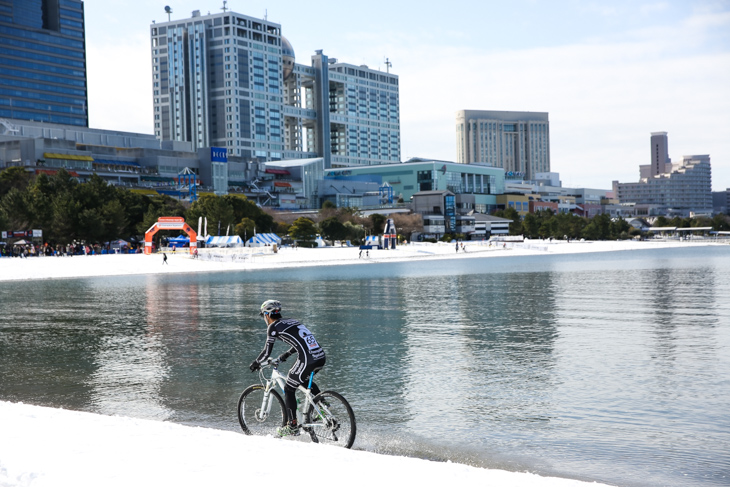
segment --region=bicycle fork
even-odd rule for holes
[[[268,417],[272,406],[271,395],[271,384],[268,382],[264,388],[264,394],[261,407],[259,411],[257,411],[257,420],[264,421]]]

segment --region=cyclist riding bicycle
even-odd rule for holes
[[[276,300],[267,300],[260,306],[260,313],[267,325],[267,339],[263,350],[250,366],[252,372],[257,371],[272,352],[275,341],[279,339],[291,347],[288,351],[279,356],[279,360],[284,361],[290,356],[297,353],[297,360],[288,372],[285,390],[285,404],[289,420],[286,426],[277,429],[277,435],[282,436],[296,436],[300,434],[300,427],[297,423],[296,414],[297,407],[295,393],[298,386],[308,381],[312,372],[316,373],[324,367],[326,359],[324,350],[320,346],[311,332],[305,326],[295,319],[283,319],[281,313],[281,303]],[[312,381],[311,388],[312,394],[316,396],[320,391],[317,385]]]

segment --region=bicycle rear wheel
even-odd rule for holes
[[[354,413],[350,405],[339,393],[332,391],[325,391],[315,396],[314,401],[320,410],[319,414],[315,409],[314,405],[310,405],[305,414],[305,422],[309,427],[309,431],[313,442],[327,444],[349,448],[353,445],[356,434],[356,425]]]
[[[285,425],[287,421],[286,409],[282,398],[276,390],[272,389],[270,391],[267,406],[263,403],[265,390],[263,385],[258,384],[250,386],[243,391],[238,402],[238,407],[237,411],[239,422],[244,432],[249,435],[276,435],[276,429]],[[266,409],[262,413],[262,408]]]

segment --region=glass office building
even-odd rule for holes
[[[88,127],[84,10],[83,2],[79,0],[0,0],[0,118],[37,121]]]

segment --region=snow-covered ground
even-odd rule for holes
[[[558,487],[596,485],[572,480],[399,457],[270,438],[249,437],[238,433],[130,418],[105,416],[0,401],[0,487],[131,486],[215,486],[289,482],[298,483],[334,483],[351,486],[366,485],[466,485]],[[193,259],[186,253],[168,253],[168,264],[163,264],[161,255],[116,255],[64,257],[0,258],[0,281],[144,274],[205,272],[327,265],[465,258],[631,250],[712,244],[708,242],[558,242],[529,241],[523,244],[498,247],[466,242],[466,251],[456,252],[453,244],[399,246],[397,250],[372,250],[360,259],[359,248],[281,249],[276,255],[269,249],[247,250],[234,261],[227,252],[212,251],[218,260]]]
[[[4,402],[0,402],[0,487],[11,487],[216,486],[243,486],[267,484],[369,486],[446,486],[563,487],[597,486],[601,484],[515,472],[478,468],[457,464],[375,454],[370,452],[345,450],[336,447],[264,437],[251,437],[240,433],[123,417],[116,417]]]
[[[301,248],[283,248],[273,254],[271,247],[236,250],[201,249],[200,258],[194,259],[186,252],[167,253],[169,263],[163,264],[162,254],[105,255],[95,256],[12,258],[0,258],[0,281],[144,274],[156,274],[224,271],[350,264],[366,264],[380,262],[423,261],[433,259],[457,259],[483,257],[494,257],[635,250],[685,246],[724,245],[703,241],[627,241],[573,242],[532,240],[524,243],[491,246],[487,243],[465,243],[465,251],[456,252],[454,244],[414,244],[399,246],[394,250],[370,250],[367,254],[356,247],[331,247],[311,249]]]

